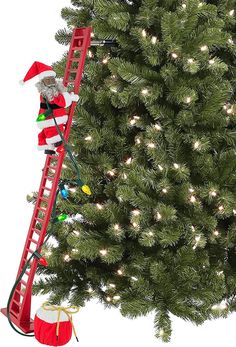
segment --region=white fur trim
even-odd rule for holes
[[[25,84],[24,80],[20,80],[19,83],[19,84],[23,86]]]
[[[61,139],[60,135],[58,135],[48,138],[46,138],[46,142],[49,144],[53,144],[57,142],[61,141]]]
[[[37,310],[36,314],[38,318],[48,323],[50,323],[52,324],[57,322],[58,315],[58,311],[46,310],[45,311],[42,307]],[[67,321],[69,321],[69,319],[67,315],[62,311],[61,310],[60,318],[60,322]]]
[[[52,70],[46,70],[48,71],[44,71],[39,74],[38,73],[38,78],[41,80],[46,77],[55,77],[56,75],[56,73]]]
[[[56,126],[55,125],[54,119],[45,119],[47,120],[37,122],[38,128],[42,129],[47,128],[52,126]],[[68,118],[68,116],[66,115],[62,116],[59,116],[55,117],[57,124],[59,125],[67,122]]]
[[[69,93],[67,92],[66,92],[62,93],[62,94],[65,100],[66,104],[65,106],[66,108],[70,106],[72,102],[72,99]]]
[[[52,145],[49,144],[40,146],[38,144],[38,147],[37,147],[39,151],[49,149],[49,150],[53,150],[56,148]]]

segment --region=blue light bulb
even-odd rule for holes
[[[67,199],[69,195],[68,191],[64,188],[60,190],[61,195],[63,199]]]

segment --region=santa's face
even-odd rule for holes
[[[51,76],[47,77],[46,77],[42,80],[46,87],[55,87],[56,83],[55,77]]]

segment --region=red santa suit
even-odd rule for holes
[[[59,128],[62,133],[66,123],[68,119],[66,108],[70,106],[73,101],[78,101],[78,96],[73,93],[64,92],[50,100],[49,105],[51,108]],[[43,130],[38,134],[38,149],[43,150],[47,149],[52,150],[55,148],[53,144],[62,140],[57,131],[53,117],[50,115],[44,120],[37,122],[39,128]],[[20,83],[23,84],[27,81],[36,76],[41,80],[47,77],[56,77],[56,73],[52,69],[51,67],[42,63],[36,61],[32,65],[26,74],[24,78]],[[40,107],[39,114],[43,113],[47,110],[47,106],[41,95],[40,98]]]
[[[62,140],[58,132],[52,115],[49,115],[45,120],[37,122],[38,127],[43,130],[38,134],[38,149],[41,150],[47,149],[51,149],[53,144]],[[71,95],[67,92],[62,92],[64,93],[60,94],[48,103],[51,109],[57,123],[59,129],[63,133],[64,129],[64,125],[65,125],[68,119],[66,108],[70,106],[73,100],[73,95]],[[40,105],[39,114],[43,113],[47,110],[47,106],[42,96],[40,96]]]

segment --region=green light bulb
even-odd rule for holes
[[[63,221],[67,219],[68,215],[63,213],[64,214],[60,214],[57,218],[59,221]]]
[[[46,117],[44,113],[43,113],[39,115],[38,116],[38,117],[36,121],[39,122],[37,121],[42,121],[46,119]]]

